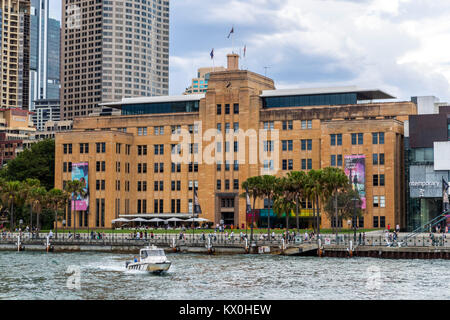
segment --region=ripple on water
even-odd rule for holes
[[[182,255],[170,254],[169,258],[173,263],[169,272],[161,277],[142,272],[125,269],[125,261],[131,259],[132,255],[89,253],[48,254],[44,253],[17,253],[7,252],[0,255],[0,299],[144,299],[153,300],[190,299],[200,300],[211,299],[237,300],[300,299],[332,299],[336,300],[347,299],[450,299],[449,272],[450,262],[442,260],[387,260],[364,258],[349,259],[245,255],[229,256]],[[67,288],[68,272],[69,265],[79,267],[81,276],[81,290],[71,290]],[[378,286],[368,286],[369,279],[375,275],[379,278]]]

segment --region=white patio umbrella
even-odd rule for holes
[[[210,222],[210,220],[202,218],[191,218],[184,221],[191,222]]]
[[[175,228],[176,226],[176,222],[184,222],[185,220],[177,218],[173,218],[166,220],[169,222],[174,222]]]
[[[150,221],[142,218],[137,218],[130,221],[135,222],[139,222],[139,226],[143,225],[142,224],[142,222],[148,222]]]
[[[164,222],[165,220],[157,218],[153,218],[155,219],[151,219],[150,222],[156,222],[157,224],[157,226],[159,226],[159,222]]]
[[[123,222],[130,222],[130,220],[123,218],[118,218],[120,219],[116,219],[111,221],[112,223]]]

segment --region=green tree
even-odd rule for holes
[[[320,235],[320,201],[323,197],[324,188],[323,181],[323,170],[312,170],[307,173],[307,177],[305,187],[306,194],[308,199],[313,202],[314,222],[314,232]]]
[[[40,187],[40,181],[36,179],[26,179],[24,183],[22,185],[22,190],[21,194],[24,200],[24,205],[28,205],[29,206],[30,220],[30,230],[32,230],[33,224],[33,205],[34,200],[32,196],[32,190],[35,188]]]
[[[14,231],[15,227],[14,212],[14,205],[19,202],[19,199],[21,194],[21,190],[22,186],[20,182],[16,181],[7,181],[2,184],[1,193],[0,193],[3,204],[9,207],[10,223],[10,231]]]
[[[40,227],[40,215],[44,207],[46,207],[47,196],[47,192],[45,188],[44,187],[36,186],[38,187],[33,187],[27,195],[31,201],[32,207],[36,213],[36,228],[38,233],[41,228]]]
[[[263,199],[268,199],[268,235],[270,238],[270,213],[272,205],[272,201],[275,195],[276,189],[277,178],[275,176],[265,175],[261,177],[260,178],[260,192],[261,190],[260,197]]]
[[[49,190],[54,187],[55,155],[55,141],[48,139],[32,145],[30,149],[25,150],[14,159],[8,162],[5,168],[1,172],[1,176],[10,181],[18,181],[23,182],[30,178],[39,180],[42,186]]]
[[[331,219],[335,215],[337,210],[338,215],[338,219],[348,220],[353,218],[355,210],[355,203],[354,199],[358,200],[356,204],[356,216],[360,218],[363,214],[363,210],[361,209],[362,201],[358,192],[353,190],[350,186],[337,192],[336,197],[330,197],[325,204],[325,211],[327,215]],[[337,201],[337,206],[335,205]]]
[[[286,222],[286,237],[289,230],[289,218],[291,213],[295,208],[295,203],[293,190],[293,186],[289,178],[282,178],[278,179],[274,187],[275,191],[273,209],[277,216],[281,218],[283,214],[285,214]]]
[[[335,212],[335,221],[336,219],[335,228],[336,238],[338,234],[338,205],[336,204],[338,201],[338,193],[341,191],[345,191],[349,186],[349,182],[348,178],[343,170],[339,168],[328,167],[323,170],[324,194],[324,200],[323,198],[324,203],[328,203],[330,198],[334,198],[335,206],[334,204]],[[331,217],[330,221],[333,219]]]
[[[58,189],[51,189],[47,194],[47,200],[46,202],[49,208],[54,211],[55,229],[55,236],[57,239],[58,235],[58,229],[57,229],[59,217],[62,215],[60,208],[63,208],[67,202],[68,198],[70,198],[70,195],[66,192],[62,190]]]
[[[256,199],[262,196],[261,189],[261,177],[257,176],[255,177],[251,177],[242,183],[242,186],[243,190],[248,190],[249,195],[253,200],[252,215],[251,228],[251,232],[250,241],[254,241],[253,240],[254,218],[255,212],[254,213],[256,203]],[[245,193],[241,196],[245,198],[246,198],[246,194]]]
[[[288,179],[290,180],[291,190],[291,194],[294,199],[295,203],[296,211],[296,222],[297,232],[299,232],[300,226],[299,220],[300,216],[299,207],[300,209],[301,200],[305,195],[305,189],[307,177],[306,173],[302,171],[294,171],[288,173]]]

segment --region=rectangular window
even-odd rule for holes
[[[364,144],[364,140],[363,137],[364,139],[364,134],[362,133],[358,133],[358,145],[362,145]]]
[[[385,186],[385,176],[386,175],[382,174],[379,176],[380,186]]]
[[[225,113],[226,115],[230,114],[230,104],[225,104]]]
[[[221,190],[221,180],[217,180],[217,190]]]
[[[332,146],[336,146],[336,135],[334,134],[331,135],[331,140],[330,145]]]
[[[342,155],[338,155],[337,158],[337,165],[338,167],[342,167],[343,165],[343,157]]]
[[[239,181],[238,179],[234,179],[233,182],[233,186],[234,190],[239,190]]]
[[[138,136],[147,136],[147,127],[139,127],[138,130]]]
[[[378,133],[373,133],[372,136],[373,139],[372,143],[375,145],[379,144],[378,143]]]
[[[380,228],[385,228],[386,226],[386,220],[385,216],[380,216]]]
[[[379,228],[379,217],[374,216],[373,219],[373,228]]]
[[[384,165],[385,163],[385,154],[379,154],[379,163],[380,165]]]
[[[89,144],[85,143],[80,143],[80,154],[88,154],[89,152]]]
[[[221,115],[222,113],[222,108],[221,104],[217,104],[217,113],[216,111],[217,115]]]
[[[373,165],[377,165],[379,164],[378,155],[379,154],[373,154]]]
[[[373,207],[378,208],[379,206],[379,198],[378,196],[374,196],[373,199]]]
[[[225,180],[225,190],[230,190],[230,180]]]
[[[336,155],[331,155],[331,166],[334,167],[336,166]]]
[[[96,149],[97,153],[105,153],[106,151],[106,143],[96,143]]]
[[[159,201],[155,199],[154,202],[154,213],[159,213]]]
[[[373,186],[379,186],[379,176],[377,175],[373,175]]]
[[[352,145],[357,145],[357,135],[356,133],[352,133],[351,136]]]
[[[302,120],[301,122],[301,126],[302,130],[305,130],[312,129],[312,120]]]
[[[382,133],[379,133],[379,143],[380,145],[384,145],[385,143],[385,136],[384,132],[380,132]]]
[[[380,206],[381,208],[385,208],[386,207],[386,203],[385,196],[380,196]]]
[[[239,114],[239,104],[235,104],[233,105],[234,113],[235,114]]]
[[[307,162],[308,166],[308,170],[312,170],[312,159],[308,159]]]

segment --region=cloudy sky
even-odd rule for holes
[[[226,53],[232,52],[232,41],[226,38],[233,25],[235,30],[234,50],[238,53],[247,45],[247,57],[240,62],[243,67],[263,75],[267,66],[267,75],[275,80],[277,88],[293,88],[350,85],[355,85],[365,88],[379,88],[396,96],[401,100],[407,100],[416,95],[434,95],[450,103],[450,1],[445,0],[215,0],[171,0],[170,94],[179,94],[183,92],[199,67],[213,66],[209,54],[215,48],[215,65],[226,65]],[[60,0],[51,0],[53,17],[60,17]]]

